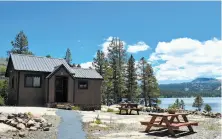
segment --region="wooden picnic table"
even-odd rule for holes
[[[198,126],[198,123],[196,122],[189,122],[187,118],[187,115],[189,114],[181,113],[172,114],[164,113],[152,113],[148,115],[150,115],[152,116],[151,120],[149,122],[145,121],[141,121],[141,124],[147,126],[145,132],[149,132],[152,126],[153,127],[160,127],[167,128],[169,132],[172,136],[175,136],[175,131],[174,133],[173,129],[179,129],[179,127],[183,126],[187,126],[190,132],[194,132],[192,126]],[[180,121],[179,119],[179,116],[182,116],[183,120],[184,121]],[[174,121],[175,119],[177,120],[176,122]],[[156,119],[160,118],[159,119],[159,120]]]
[[[120,103],[122,104],[118,104],[121,106],[117,108],[119,108],[119,114],[121,114],[122,110],[125,110],[126,112],[126,114],[131,114],[132,111],[134,111],[132,110],[137,111],[138,116],[139,114],[140,109],[138,108],[138,104],[134,103]],[[128,112],[129,110],[129,113]]]

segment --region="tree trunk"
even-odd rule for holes
[[[152,105],[151,98],[152,97],[148,96],[149,107],[153,106]]]

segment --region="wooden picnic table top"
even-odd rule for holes
[[[151,113],[148,115],[155,116],[164,117],[175,116],[184,115],[188,115],[190,114],[184,113],[177,113],[173,114],[165,113]]]

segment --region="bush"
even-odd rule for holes
[[[114,112],[114,110],[110,108],[109,109],[108,107],[107,112]]]
[[[97,124],[102,124],[101,119],[100,121],[99,115],[98,114],[95,121],[93,122]]]
[[[72,110],[80,110],[80,107],[76,106],[72,106],[72,108],[71,106]]]
[[[210,112],[212,109],[210,105],[206,104],[204,108],[205,111]]]
[[[0,96],[0,106],[4,106],[5,105],[4,100],[5,99]]]

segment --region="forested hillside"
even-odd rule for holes
[[[213,78],[198,78],[190,82],[174,84],[161,84],[159,85],[161,92],[161,96],[164,97],[188,97],[195,96],[198,94],[199,94],[204,97],[220,97],[221,95],[221,81]]]

